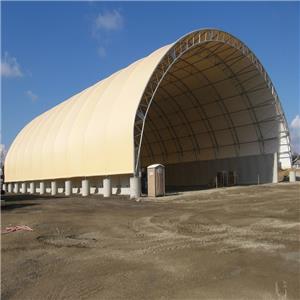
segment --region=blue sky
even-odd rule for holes
[[[289,123],[294,136],[299,138],[300,127],[299,106],[299,35],[299,2],[155,2],[94,2],[2,2],[2,61],[1,65],[2,93],[2,143],[8,148],[19,131],[36,116],[83,89],[158,48],[175,40],[190,31],[205,27],[214,27],[227,31],[239,38],[251,48],[266,68],[279,94]]]

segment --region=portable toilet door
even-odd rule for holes
[[[159,164],[154,164],[147,167],[148,187],[148,195],[149,197],[153,197],[164,196],[165,194],[165,168],[163,165]]]

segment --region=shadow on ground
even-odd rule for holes
[[[25,194],[27,195],[17,194],[3,194],[5,195],[1,195],[1,199],[4,200],[6,201],[4,202],[9,202],[13,201],[14,202],[19,201],[38,200],[47,200],[63,198],[65,197],[63,195],[59,196],[43,195],[34,195]]]
[[[1,211],[8,211],[20,208],[24,208],[26,207],[38,205],[38,203],[24,203],[20,204],[10,203],[4,203],[6,204],[1,206]]]

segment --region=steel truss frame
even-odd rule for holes
[[[196,62],[213,57],[216,62],[209,69],[220,65],[228,76],[219,82],[233,79],[240,92],[236,95],[226,98],[232,98],[241,95],[253,122],[251,124],[256,127],[257,140],[248,143],[258,142],[260,146],[260,153],[264,154],[264,141],[270,139],[264,139],[260,126],[261,121],[258,121],[255,110],[258,106],[253,106],[248,95],[253,92],[259,91],[267,88],[271,93],[273,98],[272,102],[275,107],[276,113],[275,120],[281,123],[282,129],[278,134],[278,139],[285,139],[289,150],[279,154],[279,159],[287,154],[291,157],[291,154],[288,125],[276,90],[268,74],[258,59],[250,49],[242,42],[228,33],[215,29],[204,29],[196,31],[190,33],[178,40],[163,57],[154,71],[145,89],[136,113],[134,128],[134,171],[137,176],[139,169],[142,143],[144,135],[146,120],[150,120],[149,125],[158,137],[158,140],[162,142],[161,149],[163,158],[167,150],[165,145],[154,122],[147,117],[150,107],[160,112],[167,124],[166,128],[169,130],[171,138],[176,140],[176,147],[179,158],[182,153],[182,147],[174,129],[171,124],[166,113],[162,109],[157,102],[153,101],[159,88],[166,94],[168,99],[175,96],[168,95],[164,85],[161,84],[177,61],[182,61],[196,72],[191,72],[186,76],[193,76],[201,74],[207,82],[202,86],[196,88],[200,89],[210,85],[213,89],[217,99],[213,101],[218,104],[227,122],[227,128],[231,133],[236,154],[238,157],[240,143],[235,127],[230,117],[231,112],[228,111],[221,96],[214,85],[220,81],[211,82],[202,72],[193,65],[182,59],[183,56],[196,47],[202,47],[203,53],[207,53],[204,57],[200,57]],[[183,81],[172,74],[173,80],[165,83],[175,85],[182,95],[186,95],[193,99],[194,107],[197,109],[207,131],[210,136],[211,143],[216,157],[220,146],[219,146],[213,130],[210,121],[203,108],[202,104],[199,100],[188,87],[184,86]],[[249,90],[245,90],[244,85],[245,81],[241,81],[238,76],[243,73],[247,74],[257,70],[264,81],[257,86]],[[188,136],[191,138],[195,155],[197,158],[197,151],[204,149],[200,147],[196,138],[199,133],[195,133],[187,118],[184,111],[180,110],[179,104],[174,99],[174,105],[178,108],[178,112],[183,118],[185,125],[187,125],[190,133]],[[246,58],[250,63],[237,72],[233,71],[232,66],[239,61]],[[235,49],[231,53],[224,58],[219,57],[220,54],[230,50]],[[152,149],[148,149],[150,156],[154,157]],[[256,74],[246,79],[246,81],[250,80],[258,75]],[[185,68],[174,68],[174,73],[179,70]],[[230,46],[220,51],[225,45]],[[207,44],[214,45],[206,48]],[[234,55],[238,51],[240,55]],[[271,99],[267,99],[269,105]],[[182,87],[177,87],[179,83]]]

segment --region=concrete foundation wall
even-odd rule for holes
[[[112,194],[117,195],[130,195],[130,178],[133,174],[129,174],[125,175],[120,175],[108,176],[111,180],[112,190]],[[82,178],[70,178],[66,179],[54,179],[56,186],[56,194],[65,194],[65,181],[70,179],[72,188],[72,194],[82,194]],[[103,194],[103,179],[108,177],[87,177],[89,184],[89,190],[90,194]],[[51,194],[51,180],[46,180],[41,182],[45,183],[44,184],[44,190],[45,194]],[[40,181],[34,181],[34,193],[40,193]],[[11,191],[9,192],[16,192],[15,187],[15,183],[6,183],[7,190],[10,185]],[[30,188],[31,181],[27,181],[26,186],[25,193],[31,193],[31,186]],[[18,182],[19,188],[20,188],[23,182]]]
[[[110,176],[112,183],[111,181],[112,187],[112,194],[117,195],[129,195],[130,193],[130,179],[129,179],[131,175],[121,175],[117,176]],[[99,194],[103,194],[103,181],[104,177],[102,177],[98,186],[98,192]],[[94,186],[92,181],[91,188],[94,187]]]
[[[224,159],[179,163],[166,165],[166,187],[170,189],[183,188],[187,189],[201,187],[215,186],[215,180],[217,172],[224,171],[234,171],[237,176],[237,184],[257,184],[259,179],[259,183],[265,183],[276,182],[277,174],[277,166],[273,165],[276,160],[276,155],[272,154],[265,154],[267,155],[246,156],[235,158],[228,158]],[[104,194],[103,179],[108,177],[111,181],[112,195],[130,195],[130,178],[132,174],[117,175],[106,177],[87,177],[90,194]],[[82,178],[72,178],[55,180],[57,189],[57,194],[65,194],[65,181],[70,179],[72,187],[72,194],[82,194]],[[44,181],[46,193],[51,193],[51,181]],[[34,182],[35,193],[39,193],[40,181]],[[26,182],[27,192],[30,192],[30,183]]]
[[[172,187],[173,186],[184,187],[213,185],[217,172],[222,171],[235,171],[237,174],[237,184],[258,184],[258,174],[260,183],[269,183],[273,181],[273,172],[274,154],[265,154],[267,155],[248,156],[205,161],[191,162],[168,165],[166,165],[166,186]]]
[[[116,175],[114,176],[110,176],[112,183],[112,194],[119,195],[117,194],[124,195],[130,195],[130,189],[129,185],[130,185],[129,179],[131,175]],[[89,179],[90,194],[103,194],[103,179],[106,177],[87,177],[88,181]],[[82,178],[70,178],[72,185],[72,194],[81,194],[82,190]],[[57,190],[59,194],[64,193],[65,185],[65,180],[57,180]],[[51,191],[50,182],[47,186],[46,190],[49,194]]]

